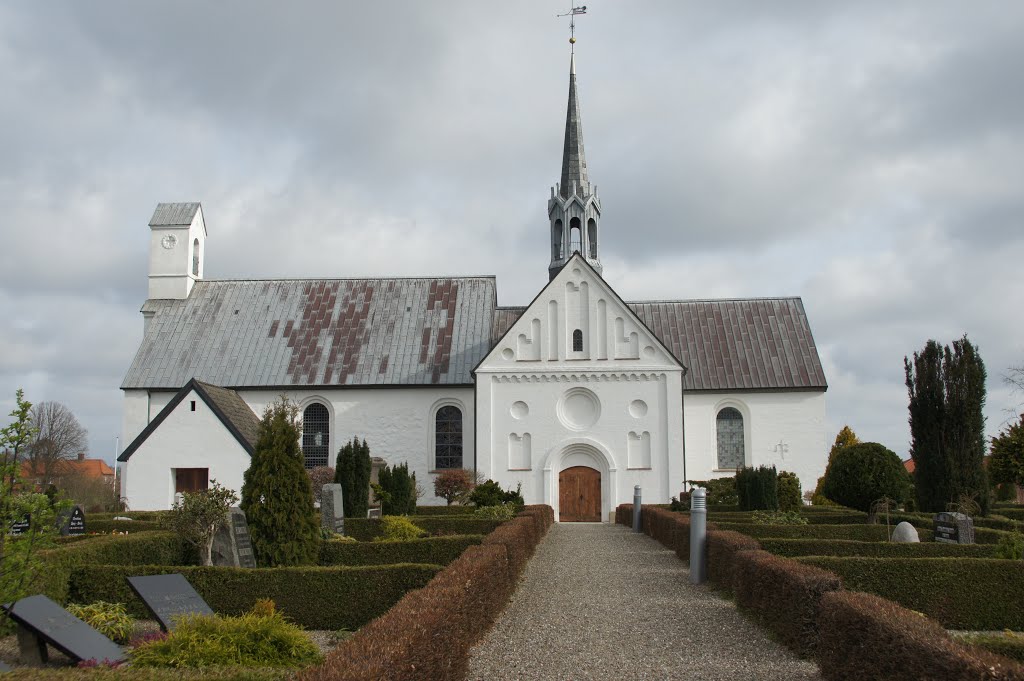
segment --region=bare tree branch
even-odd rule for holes
[[[30,462],[34,478],[39,479],[43,486],[50,484],[59,473],[59,461],[76,458],[79,452],[85,452],[87,445],[87,431],[80,423],[70,409],[58,402],[40,402],[31,408],[32,425],[39,430],[26,452],[26,460]]]

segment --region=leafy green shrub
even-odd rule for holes
[[[492,480],[487,480],[474,488],[469,496],[469,500],[478,507],[489,506],[494,506],[509,503],[515,504],[518,509],[522,509],[525,504],[521,492],[521,483],[515,492],[503,490],[498,483]]]
[[[408,518],[411,522],[431,536],[463,535],[470,534],[486,534],[494,530],[502,522],[497,520],[476,517],[472,515],[446,516],[415,516]],[[346,519],[345,524],[346,535],[354,538],[361,542],[369,542],[382,534],[381,519],[363,519]]]
[[[417,563],[437,565],[447,565],[457,558],[467,547],[481,543],[482,535],[454,535],[456,536],[434,537],[404,541],[383,542],[329,541],[321,543],[320,565],[381,565],[411,563]]]
[[[1015,531],[1002,538],[996,546],[996,558],[1015,560],[1020,560],[1024,559],[1024,535]]]
[[[800,510],[803,506],[801,486],[800,481],[796,474],[788,471],[780,471],[777,477],[777,495],[780,510],[796,512]]]
[[[87,605],[70,604],[66,608],[69,613],[85,622],[101,633],[117,643],[126,644],[131,636],[133,629],[133,620],[128,614],[124,605],[120,603],[110,603],[103,601],[97,601]]]
[[[386,465],[378,472],[378,484],[370,484],[381,503],[383,515],[407,515],[414,514],[416,510],[416,481],[415,472],[410,476],[407,462],[392,468]]]
[[[901,503],[907,498],[911,488],[911,481],[902,462],[897,455],[880,444],[868,442],[846,446],[837,451],[825,477],[822,491],[826,497],[842,505],[868,512],[873,502],[883,497],[888,497]]]
[[[988,652],[1006,657],[1019,662],[1024,662],[1024,634],[1008,630],[997,634],[980,633],[970,634],[960,637],[960,641],[970,646],[982,649]]]
[[[337,456],[334,482],[342,485],[344,514],[346,518],[366,518],[369,504],[370,481],[372,466],[369,447],[365,440],[361,442],[354,436],[352,441],[345,444],[339,451]]]
[[[707,492],[707,502],[708,506],[731,505],[739,505],[737,490],[737,481],[735,476],[719,478],[703,481],[689,480],[685,483],[689,485],[703,487]]]
[[[687,491],[680,494],[678,499],[674,496],[670,497],[669,511],[680,513],[685,512],[689,512],[691,505],[691,495]]]
[[[175,501],[170,513],[165,518],[163,523],[180,537],[194,546],[199,553],[201,565],[212,565],[212,544],[217,531],[227,526],[229,522],[229,508],[239,500],[234,491],[223,487],[215,480],[211,480],[211,485],[209,489],[183,493],[180,501]]]
[[[321,657],[317,646],[300,628],[287,622],[271,605],[269,612],[263,607],[260,611],[232,617],[187,615],[181,618],[172,632],[163,640],[146,643],[129,652],[132,665],[136,667],[203,667],[208,665],[229,664],[263,667],[298,667],[318,662]]]
[[[754,524],[765,525],[807,525],[809,522],[807,518],[794,511],[783,511],[755,511],[752,515],[751,520]]]
[[[757,468],[744,467],[736,472],[736,484],[740,507],[740,511],[765,510],[778,510],[779,506],[778,494],[777,475],[775,467],[761,466]]]
[[[519,510],[515,504],[507,502],[499,505],[487,506],[480,507],[474,512],[474,516],[480,518],[497,520],[502,522],[510,520],[515,517]]]
[[[380,521],[381,535],[374,538],[374,541],[406,541],[416,539],[426,534],[426,532],[414,524],[406,516],[383,516]]]

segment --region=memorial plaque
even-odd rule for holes
[[[321,499],[321,524],[323,528],[333,533],[344,534],[344,517],[342,485],[335,483],[323,485]]]
[[[30,516],[25,516],[25,517],[11,525],[9,532],[10,535],[17,536],[22,534],[28,530],[30,526]]]
[[[127,580],[131,588],[142,601],[158,622],[163,631],[172,631],[176,625],[175,618],[182,615],[215,615],[210,607],[181,574],[156,575],[128,577]]]
[[[246,520],[244,513],[240,508],[232,507],[229,511],[229,521],[226,527],[222,527],[215,535],[212,549],[214,565],[251,568],[257,567]]]
[[[62,522],[58,523],[61,536],[70,536],[81,535],[85,533],[85,515],[81,506],[74,506],[68,513],[62,516]]]
[[[934,538],[936,542],[959,544],[974,544],[974,531],[972,518],[964,514],[945,512],[936,514],[934,518]]]
[[[20,600],[11,605],[2,606],[8,614],[22,629],[18,639],[23,643],[29,635],[37,640],[41,656],[45,662],[45,648],[42,643],[48,643],[76,662],[94,659],[98,661],[124,661],[126,656],[120,647],[81,620],[73,616],[45,595],[35,595]]]

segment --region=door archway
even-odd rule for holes
[[[559,472],[559,522],[600,522],[602,505],[601,492],[601,472],[595,469],[587,466],[573,466]]]

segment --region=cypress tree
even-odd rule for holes
[[[915,464],[914,479],[919,508],[929,512],[945,511],[948,503],[959,501],[961,496],[973,497],[987,514],[989,503],[989,487],[983,464],[985,449],[984,435],[985,369],[981,357],[965,335],[950,348],[930,339],[921,353],[915,352],[912,361],[905,357],[905,375],[909,398],[909,419],[911,434],[911,455]]]
[[[300,431],[297,421],[298,407],[283,397],[267,407],[259,426],[257,441],[250,465],[244,476],[240,507],[245,512],[257,564],[267,567],[315,564],[319,549],[319,529],[315,514],[311,484],[303,464],[303,456],[299,445]]]
[[[370,476],[372,467],[368,445],[364,439],[361,443],[355,436],[351,441],[346,443],[339,451],[336,463],[335,482],[342,485],[343,497],[343,506],[346,517],[359,518],[365,518],[367,514],[369,503]]]

